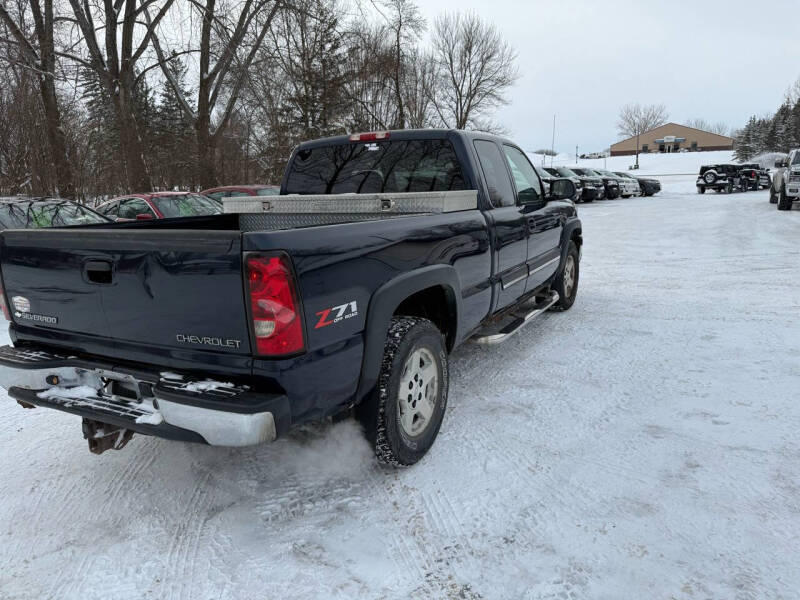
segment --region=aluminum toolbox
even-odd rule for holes
[[[341,214],[352,215],[395,216],[407,214],[434,213],[444,213],[477,209],[477,191],[472,190],[456,191],[393,193],[359,194],[292,195],[263,197],[235,197],[223,199],[223,213],[273,215],[328,215]]]

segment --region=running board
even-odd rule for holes
[[[495,326],[490,326],[484,329],[484,333],[480,334],[473,338],[473,341],[479,344],[490,345],[499,344],[506,341],[537,317],[545,312],[559,300],[558,292],[552,291],[545,296],[538,298],[535,304],[522,305],[519,309],[511,312]]]

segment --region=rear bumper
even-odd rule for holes
[[[0,385],[8,390],[10,396],[25,404],[51,408],[145,434],[172,439],[201,442],[219,446],[247,446],[272,441],[288,429],[290,421],[289,401],[285,395],[256,393],[246,387],[209,379],[190,378],[181,374],[142,370],[40,350],[2,346],[0,350]]]

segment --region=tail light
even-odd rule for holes
[[[304,350],[303,319],[298,296],[291,267],[287,255],[250,256],[246,260],[246,271],[255,346],[255,350],[258,355],[274,356],[293,354]]]
[[[378,132],[358,133],[350,135],[349,139],[351,142],[368,141],[376,141],[388,139],[390,135],[388,131],[382,131]]]
[[[1,282],[0,285],[0,307],[6,320],[11,321],[11,317],[9,309],[6,301],[5,292]]]

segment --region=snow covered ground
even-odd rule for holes
[[[660,196],[580,205],[585,240],[579,297],[571,312],[545,315],[505,345],[489,349],[468,344],[453,354],[450,402],[440,437],[429,455],[416,467],[398,471],[379,468],[352,422],[304,430],[272,445],[245,449],[222,449],[137,437],[122,451],[90,456],[76,417],[42,409],[26,410],[0,396],[0,599],[161,599],[365,598],[698,599],[796,598],[800,585],[800,403],[800,209],[784,214],[767,202],[767,191],[728,195],[694,194],[694,176],[669,178]]]

